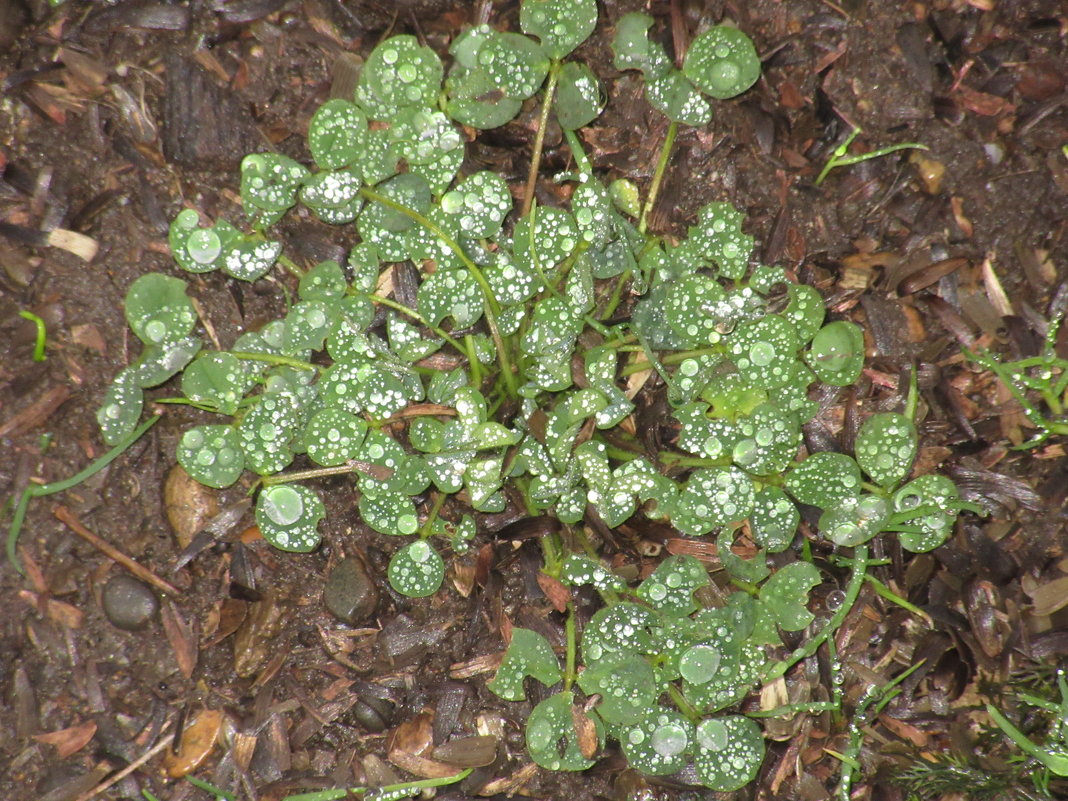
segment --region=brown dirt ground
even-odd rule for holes
[[[933,555],[909,558],[889,545],[878,575],[930,615],[929,625],[868,592],[838,642],[846,665],[846,697],[922,658],[929,660],[869,732],[857,798],[903,799],[904,791],[885,780],[923,755],[953,755],[985,771],[1005,767],[998,737],[982,735],[981,703],[1012,682],[1046,681],[1068,655],[1064,612],[1067,466],[1062,438],[1028,453],[1009,449],[1029,432],[993,378],[962,363],[959,344],[977,342],[1004,353],[1031,354],[1052,302],[1064,305],[1068,248],[1068,14],[1059,0],[839,0],[681,1],[675,7],[691,34],[702,23],[729,18],[753,36],[766,66],[755,89],[721,106],[711,127],[681,133],[656,221],[662,230],[679,230],[703,202],[727,198],[746,212],[764,262],[784,265],[828,295],[832,309],[866,326],[872,361],[862,381],[827,413],[832,430],[855,425],[856,411],[895,402],[900,369],[918,362],[926,407],[922,458],[947,470],[991,515],[963,518],[953,541]],[[449,585],[432,599],[413,601],[382,591],[376,615],[363,630],[341,625],[322,606],[319,587],[340,554],[359,550],[380,575],[395,544],[361,526],[342,481],[326,484],[330,511],[322,550],[292,557],[256,543],[207,551],[174,574],[175,541],[163,510],[163,490],[178,434],[192,416],[169,408],[161,424],[109,468],[71,491],[33,503],[20,541],[30,576],[0,566],[0,589],[9,611],[0,622],[0,798],[72,800],[152,747],[163,723],[207,709],[221,711],[229,738],[210,752],[196,774],[247,798],[278,799],[290,792],[404,775],[386,761],[390,739],[367,729],[356,712],[360,695],[383,687],[397,704],[390,724],[410,723],[403,736],[425,735],[430,712],[437,711],[436,741],[484,730],[500,734],[498,759],[440,799],[472,799],[489,781],[516,778],[512,788],[541,799],[700,799],[714,793],[636,780],[613,751],[584,775],[527,774],[520,730],[525,712],[486,693],[477,659],[500,653],[499,617],[542,613],[547,605],[523,590],[524,557],[504,561],[499,576],[466,599]],[[127,286],[147,270],[176,273],[166,250],[166,223],[186,203],[212,216],[233,209],[241,151],[271,146],[301,158],[308,117],[329,93],[332,67],[344,52],[365,54],[385,31],[417,32],[441,50],[475,9],[456,0],[189,2],[69,3],[51,11],[41,0],[0,2],[0,329],[0,497],[71,475],[104,451],[93,416],[108,381],[132,357],[121,305]],[[597,33],[579,52],[609,86],[610,106],[584,135],[597,169],[647,184],[666,123],[642,101],[634,78],[613,71],[607,45],[614,20],[643,3],[605,0]],[[777,727],[764,770],[742,797],[821,799],[833,789],[839,764],[823,752],[844,747],[845,723],[824,715]],[[119,568],[53,517],[56,503],[180,590],[146,631],[134,634],[112,627],[101,612],[100,589]],[[167,136],[191,123],[166,112],[183,59],[195,58],[226,113],[211,122],[226,147],[193,164]],[[283,307],[280,285],[237,286],[210,275],[192,289],[224,343]],[[518,122],[479,138],[472,157],[520,176],[531,137],[532,110]],[[847,119],[863,128],[853,152],[909,141],[929,146],[925,154],[898,153],[834,171],[820,188],[812,180],[848,128]],[[185,782],[164,781],[157,756],[102,797],[200,799],[209,795]],[[322,226],[300,219],[287,224],[287,240],[308,262],[330,256],[347,242]],[[38,240],[53,228],[75,230],[99,246],[91,261]],[[30,309],[48,323],[48,360],[31,361],[33,327],[17,314]],[[546,175],[566,164],[568,150],[550,137]],[[516,28],[516,2],[494,3],[493,21]],[[827,686],[826,663],[814,660],[801,681]],[[651,2],[651,10],[669,42],[669,3]],[[476,546],[488,544],[501,521],[485,521]],[[253,669],[237,676],[234,643]],[[220,494],[220,506],[241,500],[239,487]]]

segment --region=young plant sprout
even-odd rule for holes
[[[265,539],[284,552],[316,549],[325,510],[313,483],[321,476],[348,475],[364,524],[402,540],[388,565],[388,580],[397,592],[417,599],[439,592],[449,567],[441,552],[463,552],[477,534],[474,513],[500,513],[516,497],[529,513],[551,515],[582,541],[582,522],[590,513],[611,528],[638,514],[666,521],[686,537],[714,536],[723,570],[739,589],[712,608],[694,594],[711,581],[705,565],[690,556],[670,556],[634,589],[588,551],[570,554],[557,534],[543,538],[546,573],[569,587],[590,585],[604,603],[581,632],[569,606],[564,662],[541,634],[517,628],[490,689],[506,701],[521,702],[528,676],[551,690],[530,714],[525,731],[529,757],[551,771],[588,769],[607,742],[616,742],[633,768],[658,776],[689,769],[705,787],[728,793],[752,781],[764,758],[764,739],[756,721],[731,711],[761,680],[780,676],[833,636],[848,607],[787,659],[773,660],[781,635],[814,626],[807,595],[823,579],[817,567],[792,552],[804,503],[820,510],[819,536],[854,553],[847,607],[856,601],[867,567],[867,541],[894,531],[905,549],[926,552],[945,541],[963,504],[948,478],[911,475],[918,444],[912,414],[880,413],[863,422],[851,454],[802,450],[801,428],[818,410],[808,391],[818,382],[847,387],[859,377],[864,362],[863,333],[849,320],[828,320],[818,291],[792,282],[783,269],[756,263],[742,213],[726,202],[708,203],[681,240],[652,237],[644,229],[679,125],[707,125],[715,103],[747,91],[761,68],[752,40],[736,28],[717,26],[697,35],[679,71],[649,34],[652,18],[633,13],[618,20],[614,44],[616,67],[642,72],[649,102],[671,120],[664,148],[643,205],[632,185],[603,185],[573,132],[599,115],[604,96],[594,72],[571,56],[597,25],[595,0],[522,0],[519,33],[474,26],[452,41],[449,66],[412,35],[393,36],[379,43],[367,58],[352,98],[328,100],[312,117],[308,134],[310,166],[273,152],[251,154],[240,165],[245,225],[202,221],[194,209],[180,211],[170,228],[170,245],[179,268],[254,282],[281,262],[297,287],[284,315],[219,351],[204,349],[185,281],[153,273],[136,280],[126,297],[126,319],[143,345],[140,359],[117,375],[97,414],[105,442],[125,443],[140,422],[144,391],[180,374],[181,400],[210,416],[180,436],[176,458],[196,481],[221,489],[256,474],[256,522]],[[539,90],[543,96],[525,207],[516,211],[506,179],[491,171],[465,170],[464,126],[491,128],[508,123]],[[298,205],[326,224],[354,225],[360,240],[343,265],[329,260],[301,270],[268,232]],[[626,422],[635,408],[624,379],[649,369],[662,379],[679,435],[674,447],[652,460]],[[554,113],[577,164],[569,207],[539,206],[532,197],[545,130]],[[395,263],[409,261],[419,274],[412,307],[380,293]],[[610,322],[627,292],[638,298],[626,322]],[[743,532],[758,548],[749,558],[731,551]],[[434,354],[447,355],[454,369],[432,369]]]

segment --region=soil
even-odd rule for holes
[[[1019,687],[1053,699],[1052,672],[1068,660],[1067,462],[1061,437],[1029,450],[1011,449],[1034,433],[1003,386],[961,356],[962,344],[1018,358],[1035,353],[1049,319],[1068,299],[1068,12],[1059,0],[842,0],[603,1],[597,33],[578,53],[608,86],[609,106],[583,136],[598,172],[648,185],[667,122],[644,103],[635,77],[613,70],[608,43],[620,14],[648,7],[669,50],[709,23],[730,19],[754,38],[764,63],[763,79],[743,97],[719,104],[711,126],[681,131],[653,225],[679,233],[704,202],[727,199],[746,212],[763,263],[782,265],[826,294],[831,310],[865,327],[870,359],[860,384],[827,402],[820,435],[847,442],[864,412],[897,405],[909,365],[917,364],[924,407],[921,460],[948,473],[988,515],[963,515],[952,541],[931,555],[911,556],[887,542],[875,576],[921,611],[908,611],[867,588],[838,638],[847,712],[771,724],[766,766],[740,797],[822,799],[835,788],[852,709],[863,690],[925,659],[882,715],[869,721],[853,798],[905,799],[907,790],[889,780],[916,765],[960,761],[954,784],[927,783],[928,798],[1003,778],[1005,798],[1036,792],[983,711],[987,699],[1009,709]],[[418,746],[486,734],[497,749],[486,758],[484,741],[453,747],[449,765],[480,765],[464,783],[438,792],[447,801],[516,794],[542,799],[706,799],[716,794],[672,780],[641,780],[611,747],[595,768],[577,775],[532,770],[522,747],[523,705],[503,703],[483,688],[502,649],[502,619],[559,628],[536,584],[538,521],[483,520],[471,554],[432,599],[403,599],[379,580],[372,614],[344,624],[323,606],[326,575],[344,556],[359,556],[369,576],[380,577],[397,543],[362,526],[343,480],[321,483],[329,504],[322,548],[312,555],[283,555],[256,538],[246,513],[225,537],[182,564],[163,496],[177,437],[195,414],[161,406],[163,420],[109,467],[68,491],[33,501],[18,544],[26,576],[0,566],[6,613],[0,623],[0,797],[75,800],[150,751],[151,757],[97,797],[203,799],[211,794],[161,773],[165,763],[245,798],[274,799],[305,790],[399,781]],[[251,0],[176,4],[139,0],[100,3],[0,0],[0,498],[72,475],[105,452],[94,415],[110,379],[137,354],[123,319],[122,300],[131,281],[148,270],[179,274],[167,253],[167,224],[184,205],[213,217],[235,210],[238,162],[245,152],[273,148],[302,159],[308,119],[345,66],[389,31],[416,33],[440,52],[480,8],[453,0]],[[112,624],[101,607],[104,587],[125,569],[73,531],[80,523],[173,586],[145,628],[131,632]],[[278,280],[249,286],[212,275],[193,281],[192,292],[222,343],[284,309],[286,288]],[[538,109],[533,105],[508,127],[478,136],[468,157],[522,180]],[[308,263],[343,254],[352,237],[299,217],[283,225],[293,257]],[[244,514],[242,485],[220,493],[184,495],[171,517],[186,524],[206,506]],[[853,154],[906,142],[925,144],[833,170],[818,187],[815,176],[854,126]],[[790,680],[817,698],[831,686],[825,653]],[[178,728],[222,734],[198,756],[171,747]],[[550,130],[544,176],[567,167],[568,149]],[[47,359],[33,362],[35,327],[21,312],[38,314],[48,326]],[[493,24],[518,29],[517,2],[504,0],[490,9]],[[812,598],[812,610],[826,617],[835,599],[832,585]],[[624,541],[615,564],[641,567],[644,558]],[[494,570],[473,588],[476,555]],[[1049,720],[1031,715],[1037,739]]]

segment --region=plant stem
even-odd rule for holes
[[[591,178],[593,173],[592,165],[577,134],[574,130],[564,130],[564,135],[568,143],[576,162],[583,175]]]
[[[792,652],[788,658],[773,664],[765,674],[762,680],[766,683],[783,676],[795,665],[816,653],[820,646],[837,631],[855,604],[865,580],[869,553],[867,545],[860,545],[854,551],[851,576],[842,605],[817,635],[807,640],[804,645]]]
[[[655,205],[664,177],[678,129],[678,123],[672,120],[668,127],[646,201],[643,207],[639,223],[639,232],[644,234],[648,226],[648,218]]]
[[[69,478],[43,485],[31,485],[24,489],[16,505],[8,531],[6,546],[7,558],[20,574],[24,574],[24,570],[18,557],[17,550],[18,537],[31,499],[51,495],[78,485],[106,467],[131,446],[161,418],[153,415],[106,453],[81,471]]]
[[[573,603],[567,603],[567,615],[565,623],[566,644],[567,648],[564,677],[563,682],[565,691],[570,690],[576,677],[577,643],[577,638],[574,607]]]
[[[449,247],[479,285],[484,297],[483,306],[487,322],[496,350],[503,377],[510,397],[517,397],[515,377],[506,346],[499,331],[496,320],[500,308],[484,275],[478,267],[462,249],[459,244],[436,224],[420,213],[372,189],[365,187],[359,191],[362,196],[404,214],[431,232]]]
[[[293,275],[299,279],[303,277],[304,271],[293,261],[283,254],[279,254],[277,261],[281,264]]]
[[[395,310],[407,316],[430,330],[449,344],[459,352],[464,354],[468,351],[461,343],[439,327],[433,326],[418,312],[390,298],[375,294],[366,295],[371,301]]]
[[[23,310],[19,312],[19,316],[34,323],[36,331],[35,336],[35,344],[33,356],[33,361],[38,362],[43,362],[46,358],[45,351],[47,331],[44,320],[39,316],[28,311]]]
[[[239,351],[231,351],[230,353],[237,358],[243,360],[263,362],[277,366],[284,366],[302,370],[313,371],[317,371],[322,369],[317,365],[290,357],[274,354]]]
[[[544,140],[552,104],[561,68],[561,61],[554,60],[549,70],[548,81],[543,99],[538,128],[535,136],[522,207],[520,216],[526,216],[529,212],[533,203],[536,186],[544,145]]]

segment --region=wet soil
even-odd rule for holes
[[[919,762],[953,758],[1021,794],[1004,746],[980,711],[987,699],[1010,702],[1014,687],[1039,692],[1068,657],[1064,439],[1025,452],[1011,449],[1033,433],[1002,386],[961,357],[961,344],[1019,357],[1034,354],[1048,320],[1068,299],[1068,13],[1058,0],[651,2],[605,0],[597,33],[578,53],[609,87],[610,105],[583,136],[597,170],[647,186],[667,123],[643,101],[636,79],[613,70],[608,43],[619,15],[648,6],[670,51],[706,24],[728,18],[753,36],[764,63],[763,79],[744,97],[720,104],[710,127],[681,132],[654,223],[663,233],[680,232],[703,202],[727,199],[745,211],[763,262],[783,265],[827,295],[832,311],[864,325],[871,359],[860,384],[827,404],[825,435],[847,442],[862,413],[899,403],[904,369],[918,364],[925,411],[921,460],[948,472],[988,516],[964,515],[953,540],[934,554],[912,557],[887,543],[878,577],[923,612],[912,613],[867,591],[838,639],[848,710],[865,687],[926,659],[882,716],[870,722],[855,798],[902,799],[906,791],[889,781]],[[240,522],[225,541],[174,569],[181,549],[164,508],[179,522],[223,508],[240,515],[243,489],[164,499],[177,436],[195,415],[162,406],[163,421],[105,470],[73,489],[32,503],[18,544],[27,576],[0,567],[0,592],[8,611],[0,622],[0,795],[8,799],[75,799],[160,745],[147,761],[98,797],[200,799],[208,793],[162,774],[190,772],[244,798],[276,799],[304,789],[397,781],[415,764],[403,756],[451,743],[450,765],[483,764],[442,798],[702,799],[715,793],[632,776],[615,750],[586,774],[554,775],[531,769],[522,747],[523,707],[501,702],[483,689],[502,649],[502,621],[559,629],[536,585],[537,551],[503,518],[482,520],[475,546],[431,599],[402,599],[382,582],[359,616],[342,623],[321,602],[326,575],[348,555],[371,577],[381,576],[396,543],[363,527],[344,481],[323,482],[329,510],[320,551],[298,557],[271,550]],[[236,212],[236,166],[245,151],[273,148],[303,159],[307,121],[353,54],[365,54],[386,31],[416,33],[440,51],[483,4],[424,0],[68,3],[52,10],[40,1],[0,0],[0,498],[72,475],[104,452],[94,414],[110,378],[136,355],[123,318],[122,298],[135,277],[153,270],[177,275],[166,245],[167,224],[184,205],[213,217]],[[821,799],[834,788],[849,722],[825,714],[775,726],[765,769],[741,797]],[[192,294],[224,344],[284,309],[286,288],[277,281],[248,286],[213,275],[193,281]],[[75,533],[68,521],[83,525],[173,586],[144,628],[116,626],[101,607],[106,586],[125,570]],[[469,158],[522,180],[537,112],[532,105],[514,124],[478,137]],[[298,217],[283,226],[294,256],[308,263],[344,254],[352,236]],[[817,187],[820,168],[854,127],[862,128],[851,154],[910,141],[926,145],[835,170]],[[174,730],[196,728],[220,737],[195,766],[170,751]],[[791,681],[826,693],[829,666],[822,657]],[[34,328],[21,311],[38,314],[48,325],[47,360],[33,362]],[[568,148],[550,131],[544,175],[568,167]],[[517,28],[517,3],[501,2],[491,8],[493,24]],[[477,734],[497,746],[490,756],[451,742]],[[622,546],[616,563],[641,568],[644,556]],[[813,598],[812,611],[827,615],[834,587]]]

